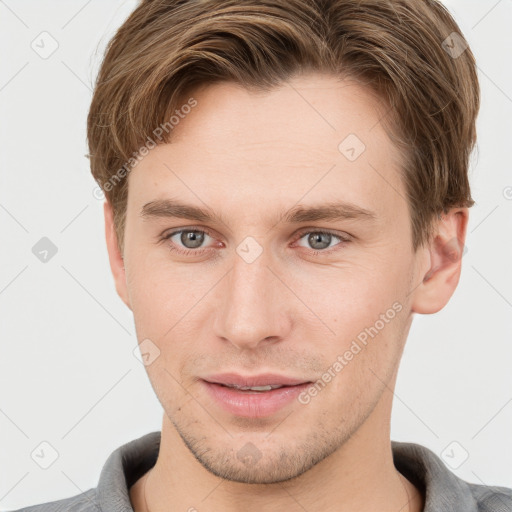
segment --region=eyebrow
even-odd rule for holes
[[[326,204],[307,206],[296,206],[287,211],[282,213],[281,217],[284,222],[292,224],[313,221],[331,221],[352,219],[368,221],[375,221],[377,217],[376,213],[348,202],[331,202]],[[140,215],[143,220],[147,220],[153,218],[181,218],[203,222],[210,222],[219,221],[223,224],[226,224],[221,217],[208,208],[203,208],[178,201],[170,199],[161,199],[146,203],[141,210]]]

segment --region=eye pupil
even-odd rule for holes
[[[328,233],[313,233],[308,237],[308,241],[314,249],[324,249],[330,245],[331,237],[332,235]],[[321,246],[316,246],[317,242],[319,242]],[[324,239],[326,238],[327,240]]]

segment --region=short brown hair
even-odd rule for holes
[[[128,183],[126,175],[137,162],[137,151],[152,145],[170,142],[173,129],[165,129],[165,135],[155,142],[156,127],[169,127],[169,120],[195,86],[231,80],[246,87],[266,91],[301,72],[316,71],[362,82],[383,101],[388,113],[381,121],[404,158],[401,172],[406,188],[415,250],[431,238],[433,219],[454,206],[473,206],[468,177],[469,156],[476,141],[476,118],[479,109],[480,95],[475,59],[453,18],[442,4],[436,0],[143,0],[118,30],[108,45],[97,79],[87,122],[87,133],[92,174],[113,207],[115,227],[121,254],[123,250]]]

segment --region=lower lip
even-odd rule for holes
[[[293,386],[288,386],[268,391],[261,392],[253,391],[241,391],[221,385],[201,380],[208,393],[221,408],[230,413],[239,416],[249,418],[258,418],[268,416],[275,413],[296,399],[298,395],[309,387],[312,383],[306,383]]]

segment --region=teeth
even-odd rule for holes
[[[282,385],[275,385],[255,386],[249,387],[245,386],[229,385],[225,385],[228,387],[237,389],[242,390],[264,391],[267,391],[283,387]]]

